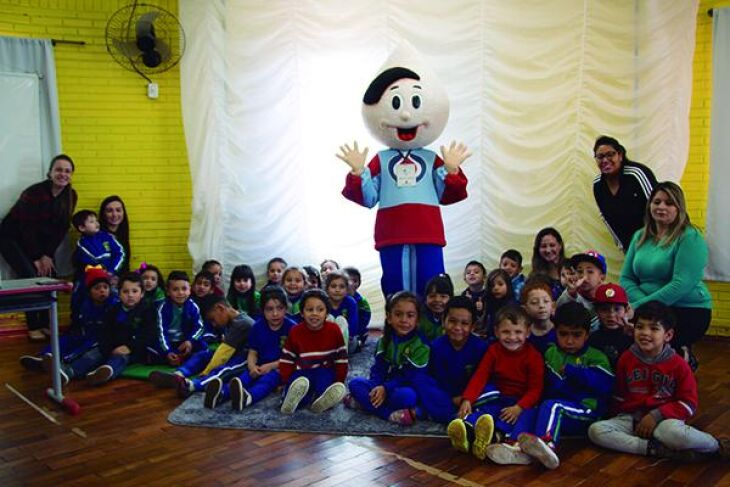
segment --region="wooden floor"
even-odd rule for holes
[[[66,391],[83,406],[82,415],[73,418],[57,410],[42,394],[49,381],[45,376],[24,371],[17,362],[18,355],[36,350],[37,346],[18,338],[0,340],[0,378],[58,416],[62,424],[57,427],[18,399],[2,384],[0,388],[0,486],[21,485],[122,485],[137,486],[160,485],[254,485],[377,486],[502,485],[506,486],[585,485],[709,486],[730,484],[730,463],[712,462],[693,466],[608,452],[582,441],[566,442],[561,447],[561,468],[551,472],[535,466],[499,467],[453,451],[446,439],[345,437],[289,433],[270,433],[181,427],[168,424],[165,417],[180,402],[168,391],[157,390],[148,383],[120,380],[100,389],[88,389],[81,383],[74,383]],[[700,412],[693,424],[716,435],[730,437],[730,341],[707,341],[696,348],[701,364],[698,376],[700,387]]]

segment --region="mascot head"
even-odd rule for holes
[[[367,88],[363,98],[363,117],[368,128],[375,138],[389,147],[404,150],[419,148],[434,142],[443,131],[449,116],[449,102],[445,91],[434,74],[423,65],[417,52],[408,44],[404,43],[396,49]]]

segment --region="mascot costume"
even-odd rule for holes
[[[440,206],[455,203],[466,198],[467,178],[459,167],[471,155],[464,144],[452,142],[448,148],[441,146],[441,156],[423,147],[437,140],[445,127],[449,113],[449,102],[445,91],[433,74],[419,62],[419,55],[409,44],[403,44],[391,55],[364,93],[362,112],[366,125],[374,137],[389,148],[378,152],[366,166],[367,148],[360,151],[357,144],[341,146],[337,156],[351,167],[342,194],[348,199],[369,209],[379,203],[374,232],[375,248],[379,251],[382,269],[381,289],[386,297],[400,290],[409,290],[422,297],[427,280],[444,271],[443,248],[446,244]]]

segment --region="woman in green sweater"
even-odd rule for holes
[[[698,229],[690,223],[683,192],[677,184],[667,181],[656,185],[651,194],[645,211],[645,226],[634,234],[623,265],[620,282],[627,292],[631,306],[635,309],[647,301],[658,301],[672,308],[678,319],[672,346],[696,369],[697,364],[690,347],[705,334],[710,324],[712,304],[710,293],[702,280],[708,257],[708,249],[704,238]]]

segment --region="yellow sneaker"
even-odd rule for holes
[[[461,419],[454,419],[449,424],[447,428],[447,432],[453,448],[464,453],[469,453],[469,445],[466,426],[465,422]]]
[[[491,443],[494,432],[494,422],[492,416],[488,414],[484,414],[477,419],[474,429],[475,439],[471,449],[474,456],[481,460],[485,459],[487,455],[487,448]]]

